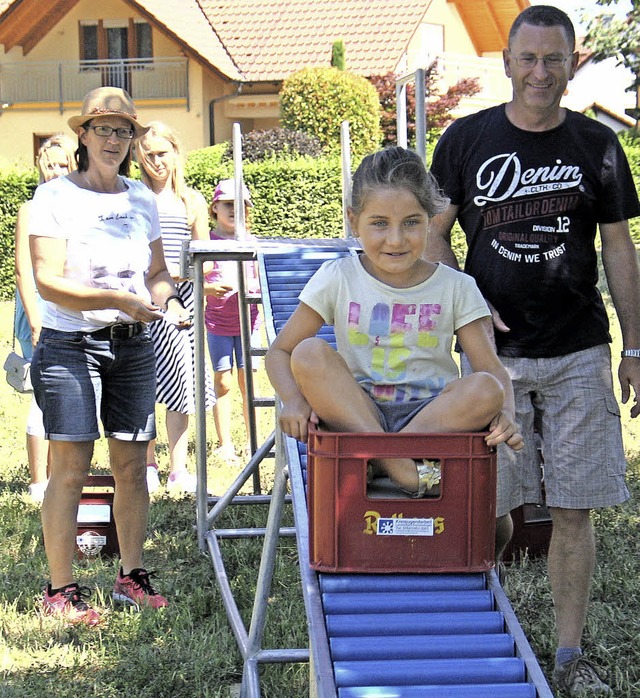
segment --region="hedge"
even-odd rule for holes
[[[254,204],[251,215],[251,232],[259,237],[312,238],[340,237],[343,231],[342,225],[341,163],[338,154],[321,158],[287,156],[267,159],[261,162],[245,162],[243,168],[244,178],[251,191]],[[36,185],[36,172],[10,170],[0,173],[0,300],[12,299],[14,294],[14,238],[16,213],[21,203],[30,198]],[[209,202],[215,185],[220,179],[233,177],[233,163],[223,157],[227,144],[221,144],[189,153],[186,167],[187,182],[202,192]],[[637,188],[640,188],[640,140],[625,136],[622,141],[633,171]],[[453,237],[454,249],[461,259],[464,255],[465,244],[462,234],[458,230]],[[631,220],[632,235],[636,245],[640,245],[640,219]],[[352,168],[359,163],[354,159]]]

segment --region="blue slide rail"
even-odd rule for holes
[[[495,573],[443,574],[318,574],[305,563],[309,560],[308,518],[306,496],[306,446],[280,434],[276,440],[276,450],[284,457],[291,490],[305,607],[309,626],[311,696],[346,698],[472,698],[553,698],[553,694]],[[326,260],[358,252],[353,242],[342,239],[271,242],[259,247],[258,253],[264,313],[271,342],[297,305],[299,293],[315,270]],[[318,334],[333,344],[332,328],[323,327]]]

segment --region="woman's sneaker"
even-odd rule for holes
[[[100,613],[87,604],[84,599],[90,598],[90,590],[86,587],[80,587],[76,582],[61,588],[54,593],[49,583],[44,591],[43,606],[44,614],[58,617],[74,624],[84,624],[92,627],[100,623],[101,619]]]
[[[135,568],[127,575],[122,574],[122,568],[120,568],[113,590],[112,596],[114,600],[125,604],[134,606],[139,610],[143,605],[152,608],[159,608],[168,606],[168,601],[154,589],[150,582],[150,577],[151,573],[142,568]]]

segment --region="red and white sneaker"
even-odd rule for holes
[[[102,619],[100,613],[87,604],[84,599],[90,598],[90,590],[86,587],[80,587],[76,582],[62,588],[53,595],[50,584],[44,589],[43,608],[44,614],[58,617],[74,624],[84,624],[91,627],[98,625]]]
[[[139,610],[143,606],[154,608],[160,608],[168,606],[168,601],[154,589],[150,582],[150,577],[151,573],[142,568],[135,568],[127,575],[122,575],[122,568],[120,568],[112,593],[112,597],[115,601],[134,606]]]

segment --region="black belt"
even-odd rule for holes
[[[101,339],[118,340],[131,338],[139,334],[145,329],[146,325],[140,322],[134,323],[119,323],[111,325],[90,333],[93,338],[103,340]]]

